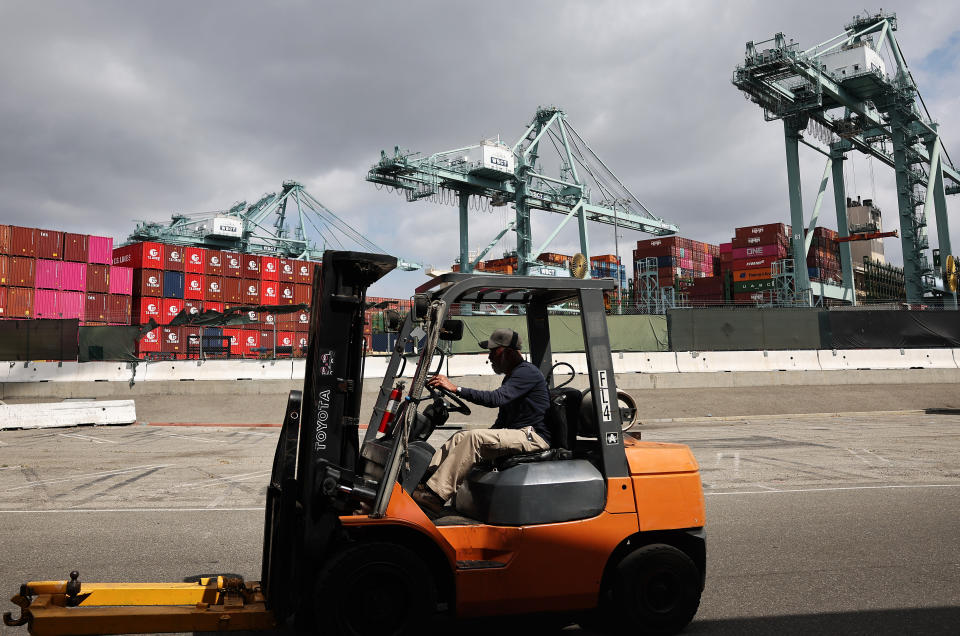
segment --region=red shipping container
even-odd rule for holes
[[[113,294],[108,295],[108,321],[112,324],[131,324],[132,314],[132,299],[130,295]]]
[[[241,255],[235,252],[221,251],[222,269],[222,273],[226,276],[236,278],[242,277],[243,265]]]
[[[242,349],[241,346],[243,330],[236,328],[223,328],[223,335],[230,338],[230,353],[234,355],[238,355],[242,353]]]
[[[35,290],[32,288],[11,287],[7,289],[6,309],[5,318],[30,318],[34,317],[34,300]]]
[[[220,313],[224,312],[224,304],[220,302],[208,301],[203,301],[203,311],[214,311]]]
[[[0,286],[6,286],[9,284],[10,272],[9,256],[5,255],[0,255]]]
[[[183,309],[191,316],[196,316],[202,313],[203,309],[203,303],[199,301],[195,300],[183,300]]]
[[[295,304],[295,284],[280,282],[279,285],[279,304],[288,305]]]
[[[48,289],[59,290],[61,283],[61,261],[38,259],[36,262],[35,287],[39,289]]]
[[[279,267],[279,258],[264,256],[260,258],[261,264],[260,268],[261,274],[261,279],[265,281],[279,281],[280,268]]]
[[[290,331],[282,331],[277,333],[277,346],[289,347],[293,347],[295,344],[295,336],[294,332]]]
[[[781,245],[774,244],[742,248],[734,248],[734,259],[747,259],[764,256],[780,258],[785,258],[788,252],[787,248]]]
[[[297,330],[308,328],[310,323],[310,314],[309,310],[303,310],[295,313],[294,315],[296,318],[296,323],[301,326]]]
[[[297,311],[292,313],[283,313],[277,315],[277,321],[280,326],[285,329],[295,329],[297,315]]]
[[[309,337],[307,332],[296,332],[295,335],[296,346],[298,349],[297,353],[301,354],[307,349]]]
[[[110,270],[109,285],[109,293],[114,294],[132,295],[133,277],[133,268],[111,266]]]
[[[261,304],[266,305],[275,305],[279,303],[279,283],[275,281],[263,281],[260,288],[261,294]]]
[[[206,284],[204,275],[191,273],[185,275],[184,295],[185,299],[196,300],[204,300],[205,286]]]
[[[132,305],[132,316],[133,324],[146,324],[151,318],[160,325],[162,314],[162,303],[161,299],[153,297],[134,298]]]
[[[733,294],[733,298],[736,303],[752,304],[765,301],[769,299],[765,297],[763,292],[745,292],[741,293],[737,293]]]
[[[254,349],[260,348],[260,331],[248,330],[242,330],[241,353],[246,357],[257,357],[258,353]]]
[[[259,332],[259,346],[264,349],[267,349],[267,356],[272,352],[274,344],[274,333],[272,329],[264,330]]]
[[[34,294],[33,317],[44,319],[56,319],[60,318],[58,311],[58,292],[54,290],[44,289],[37,289]]]
[[[35,288],[36,264],[36,260],[32,258],[14,256],[9,258],[9,269],[10,267],[9,282],[10,286]]]
[[[106,322],[110,321],[110,317],[109,296],[106,294],[92,293],[86,293],[84,297],[83,322]]]
[[[57,303],[58,313],[62,319],[81,319],[84,309],[84,300],[85,294],[77,291],[63,291],[54,293],[58,294]]]
[[[85,234],[64,233],[63,242],[63,260],[67,261],[87,263],[89,255],[89,236]]]
[[[160,332],[160,351],[164,353],[182,353],[186,351],[185,343],[182,342],[181,327],[164,326],[159,328]]]
[[[738,270],[765,268],[769,271],[773,263],[780,259],[774,256],[762,256],[760,257],[741,259],[737,259],[733,260],[731,269]]]
[[[85,292],[87,288],[87,264],[78,262],[65,261],[61,264],[60,273],[61,280],[60,285],[60,289],[66,291],[72,291]]]
[[[6,255],[10,253],[11,247],[11,231],[9,225],[0,225],[0,255]]]
[[[161,271],[154,269],[135,269],[133,276],[133,286],[134,296],[146,296],[161,297],[163,284]]]
[[[222,285],[222,300],[225,302],[235,304],[239,304],[243,302],[243,297],[241,292],[242,284],[242,280],[238,278],[224,277],[221,279]]]
[[[276,324],[277,320],[277,315],[273,313],[267,312],[261,312],[261,323],[266,326],[272,327]]]
[[[97,293],[109,293],[109,288],[110,266],[101,264],[88,264],[86,276],[86,291]]]
[[[165,268],[164,245],[154,242],[140,242],[121,247],[113,250],[112,265],[135,268],[161,270]]]
[[[36,232],[36,257],[44,259],[61,260],[63,256],[63,236],[62,232],[37,229]]]
[[[772,278],[770,269],[761,268],[759,269],[733,270],[733,282],[742,281],[764,280]]]
[[[297,274],[295,267],[297,261],[293,259],[283,258],[279,259],[280,281],[294,283],[297,279]]]
[[[242,299],[243,304],[257,305],[261,304],[260,288],[261,284],[258,280],[244,278],[241,283]]]
[[[184,272],[191,273],[203,274],[205,270],[205,254],[206,250],[202,248],[188,247],[185,250],[185,261]]]
[[[156,329],[146,333],[137,345],[137,350],[139,354],[148,353],[159,353],[161,350],[161,328],[157,327]]]
[[[89,236],[88,241],[88,262],[91,263],[108,265],[112,264],[113,240],[111,237],[94,236]]]
[[[36,234],[36,229],[16,226],[10,226],[11,238],[10,255],[32,258],[36,256],[36,243],[37,239]]]
[[[312,286],[303,284],[296,284],[294,290],[294,304],[303,304],[310,305],[311,302]]]
[[[204,300],[219,301],[223,301],[222,286],[222,278],[219,276],[211,276],[209,275],[205,277],[205,285]]]
[[[260,279],[260,257],[255,255],[245,254],[241,255],[242,261],[242,276],[246,278],[253,278]]]
[[[753,236],[747,235],[748,236],[734,238],[732,242],[732,249],[735,249],[760,245],[773,244],[777,244],[789,248],[790,241],[788,237],[780,235]]]
[[[198,352],[201,344],[201,336],[203,331],[203,327],[196,327],[184,326],[182,329],[182,335],[186,353],[189,353],[191,349]]]
[[[0,286],[0,319],[5,318],[6,316],[7,290],[6,286]]]
[[[316,265],[313,263],[308,261],[296,260],[294,263],[296,278],[297,283],[312,285],[313,279],[313,269]]]
[[[184,246],[166,244],[163,249],[164,253],[164,262],[163,269],[170,271],[176,271],[183,272],[185,261]]]
[[[205,275],[222,276],[223,272],[222,252],[218,250],[207,250],[205,261]]]
[[[783,223],[770,224],[740,227],[735,229],[735,238],[741,238],[751,236],[762,236],[772,239],[767,242],[773,242],[774,236],[780,236],[789,238],[791,231],[791,226]]]
[[[161,317],[159,321],[161,325],[167,325],[184,309],[184,301],[181,299],[176,299],[164,298],[161,302]]]

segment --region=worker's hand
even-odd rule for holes
[[[450,392],[455,392],[457,387],[444,374],[438,374],[428,379],[427,384],[432,387],[438,387],[446,390]]]

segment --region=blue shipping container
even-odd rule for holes
[[[166,271],[163,278],[163,297],[174,299],[184,299],[184,272]]]

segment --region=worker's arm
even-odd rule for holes
[[[467,401],[483,406],[495,408],[502,406],[526,394],[538,384],[544,382],[543,377],[537,369],[528,365],[519,365],[499,388],[493,391],[484,391],[460,386],[460,396]]]

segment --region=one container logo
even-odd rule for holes
[[[746,240],[750,244],[758,244],[762,238],[758,237],[751,237]]]
[[[154,303],[149,303],[146,308],[148,313],[156,313],[157,311],[157,307]]]
[[[149,332],[148,332],[144,338],[144,340],[151,343],[155,343],[158,342],[158,338],[156,333],[153,331]]]
[[[192,290],[198,290],[200,289],[199,280],[193,278],[190,282],[190,286]]]
[[[256,342],[255,338],[252,336],[247,336],[246,341],[247,346],[253,346],[257,343]]]
[[[257,291],[257,289],[255,285],[249,285],[247,291],[248,295],[256,295]]]
[[[170,331],[167,335],[166,339],[168,343],[174,344],[179,342],[178,335],[176,331]]]
[[[238,340],[236,336],[234,335],[230,335],[231,346],[237,346],[238,344]]]
[[[256,322],[257,320],[257,312],[253,311],[249,311],[248,313],[248,317],[251,321]]]
[[[293,297],[293,290],[288,287],[283,289],[283,297],[285,298],[292,299]]]
[[[159,286],[159,281],[158,277],[154,276],[149,276],[147,280],[147,284],[150,286]]]
[[[663,242],[658,240],[656,241],[651,241],[650,246],[658,246]]]
[[[195,315],[199,313],[199,309],[195,306],[191,306],[189,309],[189,313],[192,315]]]
[[[266,324],[274,324],[275,320],[275,318],[272,314],[268,314],[265,319]]]
[[[755,234],[761,234],[765,231],[764,230],[763,228],[755,227],[756,228],[752,228],[752,233]]]
[[[148,257],[151,259],[155,259],[159,258],[159,250],[155,248],[149,248],[148,251]]]
[[[251,260],[249,261],[248,262],[248,270],[255,271],[258,269],[256,260]]]
[[[282,345],[285,346],[290,346],[292,343],[291,337],[285,336],[282,339]]]
[[[201,259],[199,254],[192,254],[191,257],[191,263],[195,264],[199,264],[201,263]]]
[[[306,265],[301,265],[300,268],[300,275],[303,276],[307,276],[309,273],[309,267]]]
[[[283,273],[286,274],[293,274],[293,268],[289,263],[285,263],[283,266]]]
[[[302,324],[308,324],[309,322],[309,315],[305,312],[300,312],[298,318],[299,323]]]
[[[217,256],[211,256],[210,260],[210,264],[215,267],[220,265],[220,258]]]
[[[217,292],[220,291],[220,286],[218,282],[216,281],[211,281],[209,286],[209,290],[213,292]]]
[[[308,339],[305,337],[300,337],[299,340],[299,344],[302,348],[303,347],[307,346]]]
[[[240,263],[238,258],[233,257],[229,257],[228,262],[228,266],[232,268],[238,268],[240,267]]]
[[[270,286],[268,286],[265,290],[265,295],[269,297],[275,297],[276,295],[276,291],[274,287]]]
[[[269,260],[266,264],[266,269],[268,272],[272,272],[276,271],[276,268],[274,263],[270,261]]]
[[[174,316],[178,314],[180,310],[178,306],[174,305],[170,305],[168,309],[168,313],[172,316]]]
[[[169,256],[170,261],[179,262],[181,261],[181,253],[178,251],[173,250],[175,251],[170,251]]]

